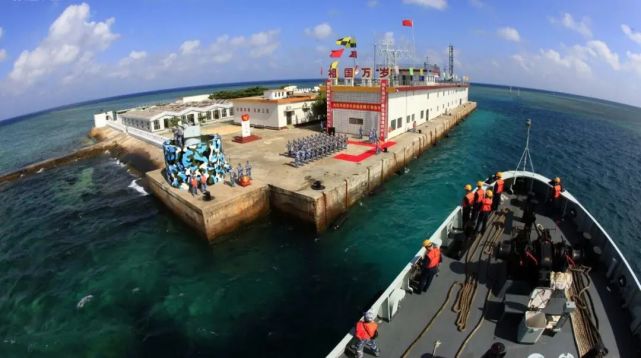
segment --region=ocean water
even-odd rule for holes
[[[524,144],[526,118],[533,120],[531,147],[535,170],[547,176],[561,176],[569,190],[592,212],[622,249],[637,273],[641,273],[641,216],[641,202],[635,196],[641,184],[641,109],[587,98],[521,89],[519,97],[500,87],[473,85],[469,96],[479,104],[478,109],[436,146],[409,165],[410,173],[389,179],[382,191],[354,205],[342,229],[318,235],[277,215],[269,215],[209,246],[139,187],[137,179],[122,164],[106,155],[47,171],[0,187],[0,288],[0,356],[222,356],[325,356],[388,283],[460,200],[463,187],[496,171],[512,169],[518,161]],[[61,123],[58,110],[0,127],[0,144],[10,139],[31,144],[38,133],[37,125]],[[83,130],[57,138],[56,131],[33,147],[33,152],[50,152],[82,143]],[[16,161],[0,163],[0,172],[29,160],[29,152]],[[88,116],[66,120],[90,128]],[[133,96],[119,100],[134,103],[148,101],[146,96]]]

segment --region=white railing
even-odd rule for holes
[[[157,147],[162,147],[163,143],[168,139],[162,136],[149,132],[135,128],[130,127],[126,127],[127,133],[142,140],[150,143],[151,144],[159,146]]]
[[[168,139],[160,135],[142,130],[110,121],[106,121],[107,125],[114,129],[118,130],[126,134],[131,135],[137,138],[162,148],[163,143]]]
[[[126,129],[124,125],[118,123],[113,121],[107,120],[106,123],[109,126],[115,129],[126,133]]]

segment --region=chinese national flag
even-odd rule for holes
[[[356,50],[352,50],[349,56],[349,58],[357,58],[357,52]]]
[[[402,26],[409,27],[413,27],[413,21],[410,19],[403,19],[402,22]]]
[[[342,55],[344,51],[344,49],[340,49],[338,50],[332,50],[330,53],[330,57],[333,58],[340,58]]]

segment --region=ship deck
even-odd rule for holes
[[[456,326],[457,314],[453,310],[460,283],[464,283],[466,270],[465,255],[459,260],[444,255],[439,274],[432,282],[428,292],[421,294],[408,293],[400,303],[398,311],[390,322],[379,320],[379,334],[377,341],[383,357],[401,357],[431,321],[433,322],[415,343],[407,357],[481,357],[495,341],[505,344],[507,357],[527,357],[534,353],[556,358],[569,353],[574,357],[580,357],[574,337],[572,322],[568,320],[561,331],[552,336],[543,334],[536,344],[522,344],[517,342],[517,333],[523,314],[513,314],[523,311],[527,302],[510,302],[510,295],[504,294],[512,281],[507,280],[507,267],[505,263],[494,258],[493,254],[483,254],[482,238],[478,236],[479,250],[474,251],[474,244],[469,243],[469,251],[476,253],[469,258],[467,269],[478,272],[478,286],[472,302],[465,329],[460,332]],[[612,357],[626,357],[639,356],[639,350],[630,331],[630,320],[620,305],[620,299],[608,290],[605,275],[605,268],[595,267],[589,274],[592,283],[589,288],[598,320],[598,327],[604,344]],[[550,229],[553,241],[566,240],[575,244],[580,236],[571,224],[562,222],[558,225],[547,214],[544,205],[536,207],[536,223]],[[505,229],[498,242],[511,238],[514,230],[523,226],[522,211],[519,206],[520,197],[510,196],[508,200],[504,199],[500,209],[507,209],[505,217]],[[536,236],[536,231],[532,229],[532,239]],[[436,342],[440,342],[438,348],[434,350]],[[523,281],[515,281],[515,287]]]

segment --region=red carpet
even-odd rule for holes
[[[343,154],[343,153],[339,154],[334,157],[336,159],[348,161],[357,163],[362,161],[376,154],[376,150],[375,145],[367,142],[353,141],[349,139],[348,144],[359,145],[372,148],[358,155]],[[388,148],[396,144],[396,143],[392,141],[388,141],[382,144],[382,148]]]

